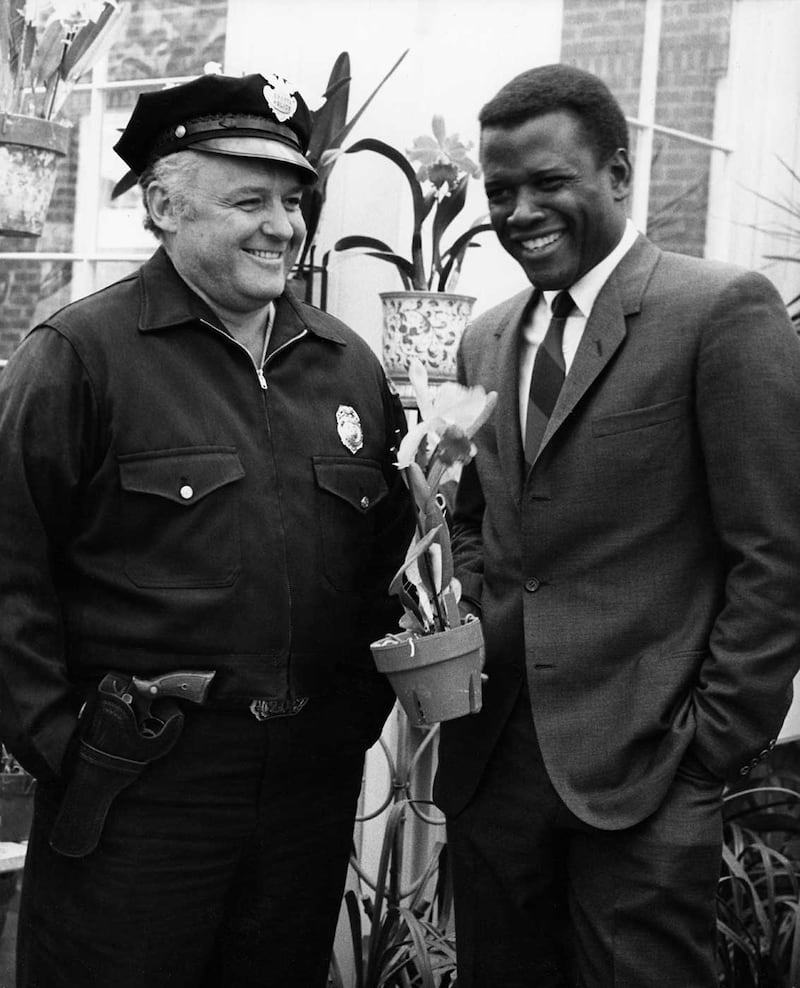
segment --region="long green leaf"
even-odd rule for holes
[[[494,229],[490,223],[483,223],[472,227],[457,238],[444,255],[438,286],[438,291],[447,291],[447,285],[454,270],[460,268],[465,252],[472,242],[474,237],[485,232],[490,232]]]
[[[412,254],[413,280],[414,287],[420,290],[426,290],[426,282],[422,255],[421,230],[428,208],[415,172],[410,162],[396,149],[384,142],[373,138],[365,138],[350,146],[345,153],[355,153],[366,150],[376,153],[390,160],[401,170],[407,181],[412,196],[413,210]]]
[[[432,273],[441,272],[442,260],[441,239],[445,231],[462,210],[466,202],[467,189],[469,174],[464,174],[457,182],[455,187],[449,194],[440,199],[434,216],[432,236],[433,252]]]
[[[312,127],[309,140],[308,155],[309,160],[316,168],[324,151],[341,146],[336,138],[346,123],[351,78],[349,54],[345,51],[340,53],[332,68],[324,96],[324,102],[320,108],[312,112]]]
[[[397,269],[405,289],[411,290],[414,272],[411,262],[405,258],[393,252],[389,246],[379,239],[363,235],[349,235],[336,241],[333,248],[337,252],[359,248],[377,251],[368,255],[391,264]]]
[[[396,70],[408,54],[410,49],[406,49],[375,88],[352,118],[334,138],[336,143],[332,146],[340,147],[357,123],[376,95]]]
[[[386,823],[376,879],[375,889],[374,912],[368,943],[367,958],[367,968],[370,972],[374,967],[380,952],[381,937],[380,933],[383,905],[386,897],[387,879],[392,859],[396,851],[396,843],[397,833],[405,811],[405,806],[401,801],[393,804],[388,813]]]
[[[352,889],[345,892],[344,898],[349,922],[356,980],[355,988],[364,988],[363,938],[362,934],[361,919],[357,896]]]
[[[421,556],[437,538],[440,525],[428,531],[416,542],[410,546],[403,563],[393,577],[390,583],[388,592],[391,594],[396,594],[399,587],[402,583],[404,575],[409,566]]]
[[[416,967],[421,979],[420,984],[421,988],[436,988],[427,947],[424,927],[410,909],[400,907],[400,913],[405,921],[414,944],[416,953],[415,960]]]

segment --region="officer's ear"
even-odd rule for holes
[[[151,220],[158,229],[166,233],[174,233],[177,229],[177,212],[174,201],[166,187],[157,181],[153,181],[147,187],[144,194],[146,207]]]

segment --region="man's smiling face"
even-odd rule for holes
[[[631,170],[625,150],[618,150],[604,162],[598,162],[597,153],[579,118],[569,111],[561,110],[539,115],[512,127],[486,126],[481,135],[481,159],[491,221],[502,246],[521,265],[530,281],[539,289],[567,289],[611,252],[622,236],[626,220],[624,202],[630,191]]]
[[[213,305],[223,318],[228,314],[243,314],[259,310],[283,292],[287,278],[303,241],[305,226],[299,207],[303,186],[298,169],[275,162],[213,154],[202,154],[194,187],[187,194],[187,208],[172,215],[176,227],[170,238],[169,254],[181,276]]]

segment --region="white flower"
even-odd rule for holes
[[[73,28],[81,26],[89,21],[97,22],[106,5],[105,0],[50,0],[54,18]]]
[[[415,462],[423,440],[427,438],[430,450],[436,449],[439,457],[446,465],[470,462],[476,451],[471,439],[493,410],[497,397],[495,392],[486,393],[481,386],[469,388],[447,381],[432,394],[428,385],[427,370],[417,358],[412,358],[409,365],[409,379],[414,389],[421,418],[420,422],[411,427],[399,446],[397,464],[402,469]]]

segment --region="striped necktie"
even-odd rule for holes
[[[552,305],[552,316],[546,333],[536,352],[531,381],[526,422],[525,459],[528,465],[533,464],[565,378],[565,365],[562,348],[563,331],[568,317],[574,307],[574,303],[568,291],[561,291],[554,299]]]

